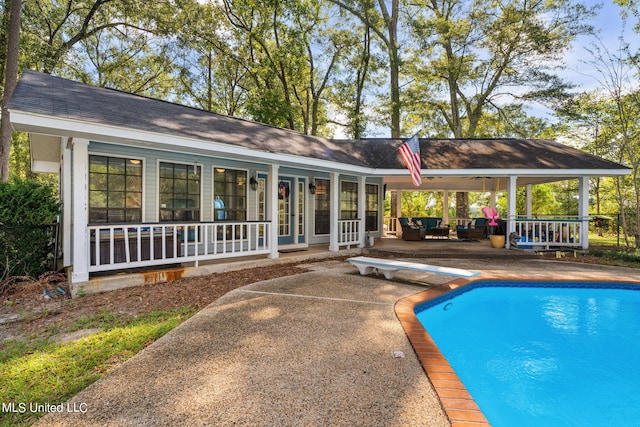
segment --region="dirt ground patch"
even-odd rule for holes
[[[61,297],[45,299],[42,284],[36,282],[20,286],[13,292],[2,296],[0,311],[0,342],[7,339],[21,339],[48,338],[74,329],[81,319],[99,314],[117,315],[126,318],[161,310],[187,309],[192,312],[197,312],[231,290],[260,281],[308,272],[313,263],[306,262],[288,263],[215,274],[117,290],[75,298]]]

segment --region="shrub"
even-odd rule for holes
[[[37,277],[47,269],[47,261],[53,257],[53,249],[57,228],[56,223],[59,210],[59,204],[52,187],[32,181],[22,180],[14,180],[4,183],[0,183],[0,264],[4,267],[0,273],[1,280],[14,276],[26,276]]]

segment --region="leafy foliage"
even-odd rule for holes
[[[3,267],[0,273],[0,279],[5,279],[12,276],[26,276],[37,277],[47,269],[47,261],[52,255],[59,205],[50,186],[32,181],[13,180],[5,183],[0,183],[0,262]]]

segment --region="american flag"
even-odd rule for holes
[[[410,173],[414,186],[419,187],[421,184],[421,175],[420,168],[421,170],[420,147],[417,133],[408,140],[398,149],[402,157],[404,162]]]

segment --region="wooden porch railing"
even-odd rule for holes
[[[338,246],[346,246],[349,248],[353,245],[357,245],[361,244],[360,227],[360,219],[355,219],[351,220],[338,220],[339,233],[338,236]]]
[[[521,238],[517,246],[525,248],[539,248],[550,249],[554,247],[580,247],[583,245],[582,238],[582,227],[588,227],[588,221],[584,221],[577,219],[528,219],[520,218],[515,221],[515,232]]]
[[[199,261],[251,255],[266,254],[270,252],[269,243],[270,221],[254,221],[228,222],[195,223],[173,223],[98,225],[88,226],[89,250],[90,254],[89,272],[94,272],[171,264],[186,262],[195,262],[197,266]]]
[[[533,218],[518,217],[515,221],[515,233],[520,237],[520,241],[517,246],[521,248],[542,249],[550,249],[556,247],[583,247],[582,234],[583,227],[588,227],[588,221],[579,219],[577,216],[568,216],[564,218],[560,218],[548,216],[540,216]],[[386,234],[400,236],[401,230],[398,219],[394,217],[385,217]],[[455,230],[457,225],[467,226],[472,220],[471,218],[448,218],[453,230]]]
[[[384,227],[386,235],[399,235],[401,230],[400,224],[399,223],[398,218],[394,217],[384,217]]]

